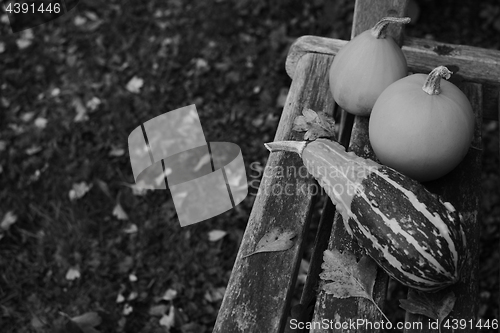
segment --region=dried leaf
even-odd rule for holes
[[[322,111],[318,113],[310,109],[304,109],[302,112],[303,116],[297,116],[294,121],[293,130],[300,132],[305,132],[304,137],[305,140],[314,140],[321,137],[334,137],[334,121],[327,113]]]
[[[295,243],[294,239],[297,234],[292,231],[285,231],[281,232],[278,228],[274,228],[264,235],[260,240],[256,246],[254,252],[248,254],[243,257],[244,258],[248,257],[257,253],[264,252],[271,252],[284,251],[291,248]]]
[[[354,254],[348,251],[342,253],[335,249],[331,250],[324,250],[323,264],[322,265],[323,271],[319,277],[324,281],[332,281],[323,285],[322,288],[326,293],[338,298],[361,297],[370,300],[378,309],[388,322],[389,321],[385,315],[375,302],[372,296],[374,286],[377,273],[377,265],[371,258],[365,255],[357,262]]]
[[[34,38],[34,35],[32,29],[28,29],[21,32],[21,37],[15,41],[19,49],[24,49],[30,46],[31,45]]]
[[[136,224],[133,223],[131,224],[126,228],[123,231],[128,234],[133,234],[138,232],[138,228]]]
[[[94,112],[99,106],[102,103],[100,99],[94,96],[89,100],[87,101],[86,106],[91,112]]]
[[[107,183],[100,179],[96,179],[95,182],[98,186],[101,191],[107,196],[110,198],[112,198],[112,196],[108,185],[107,184]]]
[[[79,97],[75,97],[72,102],[72,106],[74,107],[77,114],[74,119],[75,122],[83,122],[88,120],[87,109],[84,105],[82,101]]]
[[[128,220],[128,216],[126,212],[124,210],[119,202],[118,201],[114,208],[112,214],[119,220]]]
[[[126,88],[129,92],[134,93],[139,93],[144,83],[144,80],[136,76],[135,76],[127,83]]]
[[[42,117],[39,117],[35,119],[34,123],[35,127],[39,128],[40,129],[44,129],[46,126],[48,121],[47,119]]]
[[[174,307],[175,306],[171,305],[168,314],[164,314],[160,320],[159,322],[161,326],[167,327],[166,328],[168,333],[170,331],[170,327],[171,329],[174,325],[175,321],[175,314]]]
[[[71,318],[72,321],[80,326],[80,328],[87,327],[93,327],[98,326],[102,321],[102,319],[97,312],[88,312],[84,314],[76,317]]]
[[[441,323],[450,313],[453,309],[456,299],[456,297],[453,291],[451,291],[443,295],[442,293],[433,293],[433,294],[417,291],[410,289],[407,299],[400,299],[400,307],[411,313],[423,315],[432,319],[438,320],[439,326],[441,328]]]
[[[30,156],[35,154],[41,151],[42,149],[43,148],[37,145],[33,145],[29,148],[28,148],[25,150],[26,154]]]
[[[152,306],[149,311],[149,315],[159,317],[163,316],[169,308],[167,305],[163,304],[159,304],[159,305]]]
[[[72,267],[67,271],[66,275],[66,279],[70,281],[72,281],[81,277],[81,275],[78,267]]]
[[[92,183],[89,187],[85,182],[79,182],[81,183],[76,183],[72,185],[72,188],[69,193],[69,197],[71,201],[73,201],[82,197],[92,188]]]
[[[122,310],[123,315],[127,316],[128,315],[133,312],[133,307],[131,305],[127,304],[125,304],[124,307],[123,312]]]
[[[177,291],[173,289],[169,288],[164,294],[162,298],[163,300],[168,301],[172,301],[177,295]]]
[[[208,302],[213,303],[223,299],[226,289],[225,287],[218,287],[220,288],[211,289],[206,291],[204,297]]]
[[[116,302],[117,303],[121,303],[125,301],[125,297],[120,293],[117,295]]]
[[[119,157],[124,155],[125,154],[125,150],[123,148],[119,147],[113,146],[110,152],[109,151],[109,156],[115,157]]]
[[[226,231],[220,230],[213,230],[209,232],[208,231],[208,235],[209,241],[214,242],[215,242],[223,238],[227,233]]]
[[[5,231],[9,230],[10,227],[17,221],[17,217],[14,213],[13,211],[8,211],[4,216],[0,224],[0,229],[4,230]]]

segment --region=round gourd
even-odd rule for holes
[[[368,116],[377,98],[387,86],[407,75],[407,62],[400,48],[391,36],[386,36],[385,30],[389,23],[408,23],[411,19],[386,17],[381,20],[371,29],[360,34],[346,44],[337,54],[332,63],[329,74],[330,90],[336,103],[346,111],[355,115]]]
[[[430,181],[441,177],[448,173],[460,163],[467,153],[473,136],[474,126],[474,115],[470,103],[465,95],[452,83],[445,81],[441,81],[441,77],[448,79],[452,73],[443,65],[433,70],[428,76],[423,74],[415,74],[404,78],[390,85],[380,96],[374,106],[369,122],[369,139],[377,158],[384,164],[418,181]]]

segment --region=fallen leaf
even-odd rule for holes
[[[71,318],[71,322],[72,321],[80,326],[80,328],[87,327],[93,327],[97,326],[101,324],[102,320],[98,313],[94,312],[88,312],[84,314],[76,317]]]
[[[77,27],[84,25],[87,21],[88,20],[84,17],[79,15],[77,15],[74,20],[74,22],[75,26],[79,26]]]
[[[82,198],[92,187],[92,183],[90,186],[84,182],[79,182],[81,183],[73,183],[72,188],[69,193],[69,197],[71,201],[73,201]]]
[[[78,97],[75,97],[72,102],[72,106],[74,107],[77,114],[74,119],[75,122],[83,122],[88,120],[89,119],[87,114],[88,110],[87,109],[83,104],[82,100]]]
[[[127,304],[125,304],[124,307],[122,314],[126,316],[133,312],[133,307],[131,305]]]
[[[139,93],[144,83],[144,80],[136,76],[135,76],[127,83],[126,88],[129,92],[134,93]]]
[[[33,316],[30,323],[32,327],[36,330],[42,330],[45,325],[40,319],[38,316],[34,315]]]
[[[117,295],[116,302],[117,303],[121,303],[125,301],[125,297],[120,293]]]
[[[172,301],[177,295],[177,291],[173,289],[169,288],[164,294],[162,298],[163,300],[168,301]]]
[[[328,115],[327,113],[322,111],[318,113],[310,109],[304,109],[301,116],[297,116],[294,121],[293,130],[299,132],[305,132],[304,137],[305,140],[314,140],[321,137],[325,137],[327,138],[335,136],[335,124],[333,118]]]
[[[132,267],[134,263],[134,261],[132,257],[131,256],[127,256],[119,263],[118,267],[118,271],[121,273],[127,273]]]
[[[21,32],[21,37],[15,41],[19,49],[24,49],[30,46],[31,45],[34,38],[33,32],[32,29],[26,29]]]
[[[127,298],[127,301],[131,301],[137,298],[138,297],[138,293],[136,291],[132,291]]]
[[[51,92],[51,96],[54,97],[58,96],[61,92],[60,88],[56,88],[58,87],[54,88]]]
[[[171,305],[168,314],[163,315],[159,322],[162,327],[163,325],[166,329],[168,333],[173,326],[174,326],[175,320],[175,314],[174,307],[175,306]]]
[[[453,291],[451,291],[443,295],[442,293],[433,293],[433,294],[417,291],[410,289],[408,294],[408,298],[399,300],[401,308],[411,313],[423,315],[432,319],[438,320],[439,330],[441,333],[441,323],[450,313],[453,309],[456,299],[456,297]]]
[[[125,233],[130,234],[137,233],[138,229],[137,225],[133,223],[128,226],[128,227],[123,230]]]
[[[330,294],[337,298],[362,297],[371,301],[388,322],[389,320],[378,306],[372,296],[374,286],[377,273],[377,265],[371,258],[365,255],[357,262],[354,254],[348,251],[342,253],[336,249],[331,250],[325,250],[324,253],[322,266],[323,272],[319,274],[322,281],[332,281],[322,285],[322,289],[328,294]]]
[[[271,252],[284,251],[291,248],[295,243],[294,239],[297,234],[292,231],[287,231],[281,232],[278,228],[274,228],[264,235],[257,244],[254,251],[242,257],[244,258],[248,257],[257,253],[266,252]]]
[[[46,127],[48,120],[44,118],[40,117],[39,117],[35,119],[34,124],[37,128],[42,129],[44,129]]]
[[[209,241],[214,242],[215,242],[223,238],[227,233],[226,231],[220,230],[213,230],[209,232],[208,231],[208,235]]]
[[[0,53],[3,53],[5,50],[5,44],[4,42],[0,42]]]
[[[66,280],[72,281],[80,278],[81,276],[80,272],[78,267],[72,267],[67,271],[66,276]]]
[[[35,154],[41,151],[42,149],[42,147],[40,146],[34,145],[29,148],[25,150],[26,154],[30,156]]]
[[[100,179],[96,179],[95,181],[97,184],[99,188],[104,194],[110,198],[112,198],[112,196],[109,188],[106,182],[105,182]]]
[[[115,157],[119,157],[124,155],[125,154],[125,150],[122,148],[114,146],[109,153],[109,156]]]
[[[0,224],[0,229],[4,230],[5,231],[9,230],[10,227],[17,221],[17,217],[14,213],[13,211],[8,211],[4,216],[1,223]]]
[[[101,100],[98,98],[94,96],[86,103],[86,107],[92,112],[96,111],[100,104],[101,104]]]
[[[143,180],[141,180],[135,184],[131,184],[125,183],[122,184],[132,189],[132,192],[134,196],[142,196],[146,195],[149,190],[150,189],[146,188],[145,183]]]
[[[149,311],[149,315],[159,317],[164,315],[169,308],[170,307],[164,304],[160,304],[158,305],[152,306]]]
[[[126,212],[124,210],[119,202],[117,202],[113,210],[112,214],[119,220],[128,220],[128,216]]]
[[[34,118],[35,114],[35,112],[26,112],[21,115],[21,120],[25,122],[29,122],[30,121]]]
[[[211,289],[206,291],[204,297],[208,302],[213,303],[223,299],[226,289],[225,287],[218,287],[220,288]]]

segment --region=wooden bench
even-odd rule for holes
[[[312,192],[302,190],[316,183],[311,177],[300,176],[291,170],[298,170],[302,165],[301,159],[293,154],[281,152],[271,154],[248,223],[216,322],[214,332],[220,333],[253,332],[259,333],[291,331],[289,325],[290,317],[303,322],[330,320],[341,323],[364,318],[372,322],[382,322],[382,316],[370,301],[360,298],[337,299],[318,289],[323,252],[327,248],[354,251],[358,256],[363,252],[344,229],[342,219],[329,199],[323,207],[308,274],[299,305],[291,309],[290,305],[303,252],[304,242],[308,234],[312,212],[318,199]],[[449,318],[477,321],[478,285],[481,155],[481,135],[482,117],[498,120],[500,81],[500,52],[467,46],[446,44],[428,40],[407,38],[402,42],[402,27],[392,27],[389,34],[402,44],[410,72],[428,73],[439,65],[444,65],[454,72],[454,80],[469,98],[476,117],[476,127],[473,142],[466,158],[456,169],[443,178],[426,184],[429,190],[442,196],[463,214],[470,254],[461,281],[446,290],[453,290],[458,299]],[[347,41],[311,36],[305,36],[298,39],[291,48],[286,63],[286,69],[293,81],[274,140],[302,140],[302,134],[292,131],[293,120],[305,108],[332,113],[337,107],[329,91],[328,72],[334,56]],[[406,1],[373,0],[356,0],[352,36],[372,27],[383,16],[404,17]],[[368,141],[368,118],[353,117],[342,111],[340,142],[361,157],[375,158]],[[251,252],[260,238],[274,227],[285,227],[298,233],[295,245],[287,251],[264,253],[245,258],[243,256]],[[379,268],[373,297],[382,309],[389,277]],[[316,328],[310,332],[382,332],[378,329],[339,330]],[[428,322],[427,317],[406,313],[405,321],[409,323]],[[406,329],[405,332],[438,332],[426,326],[421,329]],[[458,332],[474,332],[472,328]]]

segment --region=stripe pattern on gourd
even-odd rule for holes
[[[353,234],[364,249],[389,275],[406,285],[425,291],[436,291],[458,281],[460,268],[462,266],[465,248],[465,237],[458,212],[449,209],[429,192],[424,190],[416,181],[412,181],[391,169],[382,166],[361,182],[365,191],[355,194],[351,204],[351,210],[354,216],[348,222]],[[369,212],[369,216],[364,216]]]
[[[381,165],[373,161],[361,158],[352,153],[346,153],[339,144],[328,140],[320,139],[307,144],[301,153],[306,168],[317,180],[336,206],[337,210],[342,214],[347,231],[356,238],[358,242],[375,261],[391,276],[407,286],[426,291],[438,290],[456,282],[459,277],[459,269],[464,261],[465,244],[465,236],[461,225],[460,216],[449,203],[443,203],[420,184],[390,168]]]

